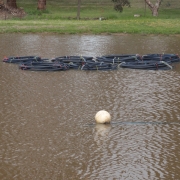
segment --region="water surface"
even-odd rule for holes
[[[172,70],[166,71],[155,71],[120,69],[116,71],[83,71],[73,70],[58,72],[40,72],[22,71],[14,64],[0,63],[0,85],[1,89],[0,94],[1,107],[0,128],[1,132],[0,141],[0,179],[30,180],[35,179],[69,180],[79,179],[88,180],[117,179],[126,180],[137,179],[148,180],[163,179],[167,180],[180,178],[179,152],[180,136],[180,64],[175,64]],[[172,53],[180,53],[180,37],[168,36],[114,35],[68,35],[0,34],[0,57],[9,56],[37,55],[50,58],[65,55],[77,55],[98,56],[108,54],[123,54]],[[94,123],[94,116],[100,109],[105,109],[111,114],[113,123],[109,125],[88,125]]]

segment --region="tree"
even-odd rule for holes
[[[4,6],[4,4],[3,0],[0,0],[0,8]]]
[[[17,3],[16,5],[16,0],[8,0],[4,2],[3,0],[0,0],[0,11],[1,9],[5,16],[5,19],[12,16],[12,15],[18,17],[22,18],[25,14],[25,10],[24,12],[23,8],[18,8]]]
[[[151,11],[153,16],[158,16],[158,11],[161,4],[162,0],[156,0],[156,3],[154,4],[151,3],[150,0],[145,0],[145,2],[148,6]]]
[[[37,9],[40,10],[45,10],[46,8],[46,0],[38,0],[38,5]]]
[[[11,8],[15,8],[16,10],[17,7],[16,0],[7,0],[7,6]]]
[[[114,9],[117,11],[122,12],[123,11],[123,7],[126,6],[130,7],[130,3],[129,0],[112,0],[112,1],[114,4]]]
[[[81,0],[78,0],[77,15],[77,19],[79,20],[80,18],[80,14],[81,4]]]

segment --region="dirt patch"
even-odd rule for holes
[[[13,15],[5,10],[1,10],[0,8],[0,20],[1,20],[5,19],[3,20],[7,19],[11,19],[13,16]]]

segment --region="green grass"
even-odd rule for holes
[[[151,13],[149,9],[144,10],[144,8],[130,7],[132,8],[124,8],[124,11],[121,13],[114,11],[112,6],[110,4],[100,5],[93,4],[83,5],[81,8],[81,20],[76,20],[77,9],[76,4],[72,4],[68,6],[61,3],[56,4],[54,0],[47,4],[47,9],[44,11],[37,11],[37,3],[33,0],[34,3],[29,3],[23,4],[23,2],[18,4],[19,7],[23,7],[27,14],[23,19],[16,18],[5,20],[0,20],[0,33],[59,33],[63,34],[70,33],[68,34],[87,33],[99,34],[104,33],[127,33],[150,34],[180,34],[180,9],[170,9],[168,8],[159,10],[159,17],[152,17]],[[100,17],[104,17],[106,20],[101,21],[97,19]],[[138,18],[134,17],[134,14],[139,14],[142,16]]]
[[[140,8],[135,8],[133,7],[129,8],[125,7],[123,12],[122,13],[116,12],[113,8],[113,6],[94,6],[91,5],[87,6],[82,6],[80,15],[82,19],[85,18],[93,18],[104,17],[107,19],[134,19],[133,15],[135,14],[139,14],[142,16],[140,17],[153,18],[149,9],[148,9]],[[27,5],[23,7],[27,14],[27,15],[24,19],[28,20],[31,19],[37,19],[35,18],[42,19],[46,18],[51,19],[63,19],[76,18],[77,13],[77,9],[76,5],[72,6],[65,6],[59,5],[61,6],[55,5],[47,5],[47,9],[45,11],[41,12],[37,10],[37,4],[32,4],[34,5]],[[180,18],[180,9],[160,9],[158,18],[164,19],[171,18]]]
[[[163,19],[165,20],[157,19],[150,19],[140,18],[142,19],[116,20],[106,20],[102,21],[96,20],[79,20],[81,21],[75,20],[43,20],[45,21],[39,20],[13,20],[1,21],[0,32],[3,33],[11,33],[15,32],[26,33],[36,33],[34,32],[40,33],[44,32],[53,33],[64,33],[62,34],[68,33],[72,34],[83,33],[91,33],[95,34],[108,33],[127,33],[150,34],[180,34],[180,20],[176,19]]]

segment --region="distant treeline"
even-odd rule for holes
[[[88,6],[89,5],[100,6],[104,5],[105,6],[113,6],[113,4],[111,0],[81,0],[82,5]],[[53,4],[66,6],[70,5],[72,6],[76,6],[78,1],[76,0],[50,0],[52,1],[47,1],[47,5],[50,4],[52,5]],[[180,8],[180,0],[162,0],[161,8]],[[132,7],[137,7],[141,8],[145,6],[144,0],[129,0],[131,4]],[[37,0],[17,0],[17,4],[37,4]],[[151,0],[153,4],[154,2],[155,4],[156,0]]]

